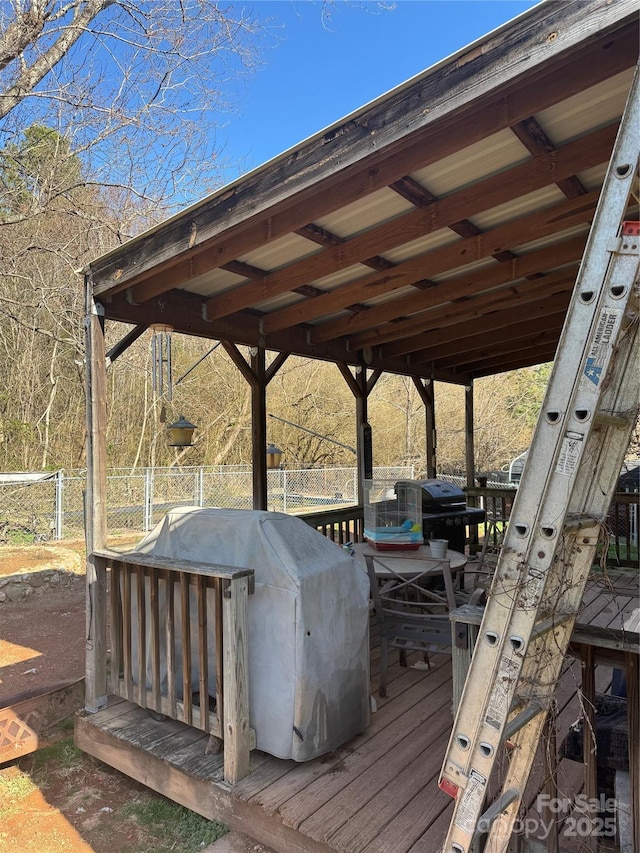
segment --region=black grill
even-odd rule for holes
[[[401,480],[394,485],[400,509],[404,501],[415,502],[415,493],[418,489],[422,497],[423,534],[426,542],[431,538],[448,540],[450,548],[464,553],[467,526],[484,522],[486,514],[484,509],[466,506],[464,493],[457,485],[438,479],[429,479],[425,480]]]

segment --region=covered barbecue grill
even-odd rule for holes
[[[365,729],[369,722],[369,583],[366,573],[346,551],[298,518],[278,512],[201,508],[184,508],[172,510],[137,546],[139,551],[161,557],[255,569],[255,592],[248,600],[249,709],[251,727],[255,730],[257,748],[277,757],[305,761],[335,749]],[[215,640],[213,601],[208,606],[208,644],[210,649]],[[192,659],[193,690],[198,687],[197,658]],[[176,614],[180,613],[179,589],[176,585]],[[162,678],[166,680],[166,659],[161,658]],[[160,587],[160,608],[164,609],[164,589]],[[209,672],[209,685],[215,685],[215,672]],[[209,654],[209,667],[214,666],[215,655]],[[192,636],[197,637],[197,625],[192,625]],[[181,661],[181,650],[177,650],[177,662]],[[181,670],[175,678],[181,684]]]

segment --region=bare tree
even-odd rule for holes
[[[223,4],[209,0],[156,0],[137,4],[121,0],[0,0],[0,146],[6,157],[25,151],[24,129],[36,123],[47,127],[64,139],[69,156],[82,159],[83,181],[123,188],[158,205],[191,201],[196,187],[198,196],[206,194],[215,179],[216,130],[229,107],[227,92],[233,89],[232,81],[256,63],[258,39],[265,26],[240,4]],[[66,186],[58,186],[57,193],[71,192],[81,179],[70,174]],[[42,210],[34,196],[31,211],[21,211],[22,216]]]

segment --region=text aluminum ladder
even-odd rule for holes
[[[484,853],[502,853],[508,844],[567,649],[597,545],[640,406],[638,370],[639,249],[638,222],[623,221],[638,178],[640,106],[637,68],[580,268],[545,397],[511,515],[439,781],[440,788],[455,798],[454,813],[442,853],[469,853],[481,833],[488,833]],[[501,792],[492,804],[485,806],[495,760],[502,758]]]

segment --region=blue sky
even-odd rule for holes
[[[330,22],[323,24],[321,3],[308,0],[262,0],[251,5],[260,18],[271,20],[269,46],[264,46],[260,66],[243,83],[238,93],[237,114],[228,116],[228,123],[217,131],[218,145],[224,148],[223,159],[230,164],[224,179],[230,181],[309,137],[447,56],[535,5],[534,0],[515,2],[511,0],[398,0],[392,10],[382,9],[376,2],[336,2]]]

